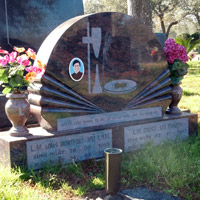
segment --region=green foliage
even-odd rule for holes
[[[8,69],[0,69],[0,79],[1,83],[5,82],[3,83],[8,83],[8,76],[7,75],[8,71],[7,73]]]
[[[76,176],[82,178],[83,177],[83,173],[82,168],[80,163],[70,163],[72,164],[68,164],[66,170],[67,168],[67,172],[72,173]]]
[[[188,54],[189,53],[196,47],[196,46],[200,44],[200,39],[196,39],[188,34],[183,34],[181,35],[176,37],[175,39],[176,43],[178,43],[180,45],[184,46]]]
[[[183,78],[184,76],[187,72],[187,70],[189,66],[187,63],[183,63],[182,61],[177,59],[178,60],[175,60],[173,64],[169,64],[169,68],[171,73],[170,77],[172,82],[172,85],[176,85],[180,83],[180,82]]]
[[[93,177],[92,178],[89,183],[90,187],[96,189],[103,189],[105,186],[105,179],[103,175],[101,174],[97,174],[96,178],[95,176]]]
[[[85,195],[89,188],[87,187],[89,186],[83,185],[84,186],[80,185],[78,186],[77,187],[77,188],[73,190],[73,194],[76,196],[81,196]]]
[[[16,91],[19,92],[23,89],[22,88],[29,85],[29,82],[25,80],[24,75],[23,77],[24,73],[25,66],[20,65],[16,66],[10,67],[5,67],[0,69],[0,85],[1,85],[6,88],[1,92],[4,94],[8,94],[6,93],[13,92],[14,90],[18,90]]]
[[[191,38],[192,36],[194,41],[200,39],[200,32],[196,32],[192,34],[191,33]]]

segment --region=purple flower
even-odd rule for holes
[[[184,61],[184,63],[188,61],[187,51],[186,51],[185,47],[180,45],[176,43],[174,39],[170,38],[166,40],[165,43],[164,51],[167,59],[169,63],[174,63],[175,58],[176,59],[180,59],[183,63]]]

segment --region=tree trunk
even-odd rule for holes
[[[166,33],[165,24],[164,25],[163,15],[159,15],[161,27],[162,29],[162,33]]]
[[[177,22],[179,21],[177,21],[170,23],[170,24],[167,29],[166,38],[168,38],[171,27],[179,23]]]
[[[130,15],[139,17],[144,23],[144,24],[152,30],[152,12],[150,4],[150,0],[127,0],[128,8],[128,14]]]
[[[200,28],[200,17],[198,14],[198,13],[199,12],[195,13],[195,16],[199,25]],[[200,30],[200,29],[199,27],[198,30]]]

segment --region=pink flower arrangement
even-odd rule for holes
[[[165,43],[164,51],[167,58],[168,62],[172,64],[173,62],[174,64],[174,60],[178,59],[185,63],[189,60],[188,59],[187,53],[185,47],[180,45],[176,43],[174,39],[170,38],[166,40]]]
[[[32,66],[26,67],[26,70],[28,73],[25,77],[26,80],[32,83],[33,81],[34,83],[34,77],[37,78],[35,77],[41,78],[43,75],[45,71],[45,65],[43,65],[38,59],[34,66]]]
[[[16,92],[20,92],[23,87],[28,85],[34,81],[36,77],[40,77],[44,74],[45,70],[45,65],[43,65],[38,59],[35,63],[33,67],[32,62],[32,61],[36,60],[36,54],[33,50],[29,48],[27,51],[22,47],[23,48],[13,47],[14,51],[10,53],[8,51],[0,49],[0,85],[4,83],[5,90],[3,90],[4,95],[5,94],[12,91]],[[24,76],[24,71],[25,71],[29,72]]]

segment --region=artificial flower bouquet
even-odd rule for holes
[[[21,47],[22,48],[14,47],[14,51],[10,53],[6,50],[2,50],[0,46],[0,85],[5,88],[2,92],[3,94],[12,93],[19,93],[26,87],[31,83],[34,82],[35,78],[40,77],[44,74],[45,70],[45,65],[44,65],[38,60],[36,60],[36,53],[31,49],[25,50],[25,48]],[[32,65],[32,64],[35,59],[34,65]]]
[[[180,81],[182,80],[184,75],[187,74],[187,70],[189,66],[186,62],[188,61],[187,51],[186,51],[185,47],[180,45],[176,43],[174,39],[170,38],[165,41],[165,45],[164,50],[169,66],[169,68],[171,73],[170,77],[172,81],[172,85],[176,85],[181,83]]]

